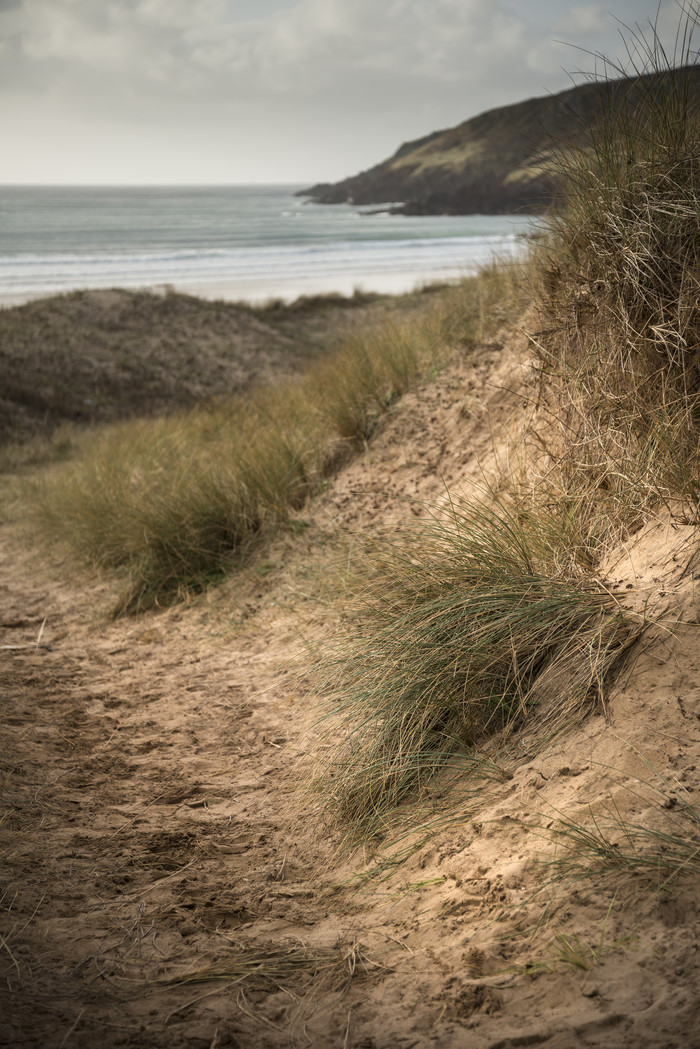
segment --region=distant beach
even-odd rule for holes
[[[361,290],[398,293],[432,282],[455,279],[474,271],[492,257],[514,255],[520,250],[520,236],[532,227],[529,219],[511,216],[400,216],[343,205],[314,205],[295,195],[296,186],[238,186],[230,187],[0,187],[0,305],[13,305],[47,295],[83,288],[122,287],[180,291],[205,298],[259,302],[278,297],[288,301],[304,294]]]

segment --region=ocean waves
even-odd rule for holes
[[[397,288],[472,272],[495,255],[512,256],[522,249],[521,235],[528,227],[527,220],[501,216],[408,217],[363,212],[346,205],[328,206],[310,205],[294,196],[293,187],[195,187],[191,188],[1,187],[0,192],[0,300],[6,302],[77,289],[173,287],[199,294],[255,299],[323,290],[351,290],[354,285],[370,290],[390,290],[390,278]]]
[[[109,255],[60,254],[0,256],[0,292],[59,292],[77,288],[134,287],[173,284],[189,284],[259,280],[274,285],[278,280],[340,277],[393,273],[434,272],[437,278],[444,270],[462,269],[469,273],[495,255],[513,255],[518,249],[517,237],[502,236],[360,242],[327,245],[227,250],[197,250]]]

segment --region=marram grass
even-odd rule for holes
[[[532,343],[542,376],[541,397],[549,412],[542,425],[560,492],[586,490],[593,514],[592,531],[601,523],[595,504],[601,504],[613,528],[634,529],[649,507],[677,501],[690,516],[696,515],[700,494],[700,81],[693,35],[697,22],[697,6],[682,8],[675,53],[667,55],[653,27],[648,35],[632,33],[628,45],[629,67],[605,64],[606,75],[632,74],[632,81],[621,87],[611,86],[609,100],[592,132],[559,153],[559,177],[563,187],[562,207],[535,252],[535,297],[542,321]]]
[[[368,544],[357,561],[355,614],[348,617],[335,638],[335,652],[322,658],[319,673],[323,689],[331,698],[330,733],[340,737],[320,784],[341,819],[349,823],[360,840],[381,831],[388,813],[403,801],[420,797],[443,769],[460,763],[468,775],[469,755],[492,736],[522,729],[532,747],[601,702],[612,667],[637,632],[613,598],[572,569],[567,576],[555,567],[559,523],[544,516],[523,518],[502,504],[452,506],[447,517]],[[481,765],[475,754],[476,775]]]
[[[590,813],[577,820],[560,814],[547,834],[556,846],[556,854],[542,862],[542,871],[549,884],[570,880],[579,881],[593,879],[600,883],[607,880],[619,887],[625,878],[632,884],[642,880],[659,892],[672,892],[696,885],[700,872],[700,812],[681,783],[672,784],[656,771],[649,762],[643,759],[653,775],[649,780],[640,779],[636,786],[622,784],[613,778],[613,783],[623,787],[622,796],[636,808],[641,803],[648,810],[643,823],[621,812],[619,792],[617,801],[611,799],[602,812]],[[602,774],[616,771],[601,765]]]
[[[501,317],[500,310],[516,296],[514,270],[494,268],[441,292],[421,313],[400,321],[391,318],[349,334],[336,354],[321,361],[299,379],[260,389],[253,396],[165,418],[116,425],[93,438],[89,450],[70,464],[54,466],[33,489],[33,502],[41,530],[48,538],[66,541],[80,556],[97,565],[118,570],[127,580],[117,611],[132,612],[167,603],[220,578],[265,537],[283,526],[345,458],[370,437],[389,408],[408,388],[456,352],[470,350]]]

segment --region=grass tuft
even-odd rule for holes
[[[324,686],[333,695],[332,725],[343,735],[323,784],[341,818],[350,822],[361,840],[380,833],[389,812],[406,799],[419,797],[446,766],[481,775],[483,763],[475,749],[489,737],[536,724],[538,733],[550,735],[601,700],[612,666],[636,633],[615,600],[581,573],[554,573],[556,523],[546,517],[522,519],[503,504],[451,507],[447,517],[369,544],[360,556],[356,579],[357,611],[341,629],[334,658],[325,660],[321,670]]]
[[[286,945],[272,944],[244,944],[212,964],[196,970],[190,969],[181,974],[158,977],[155,982],[180,985],[218,981],[229,981],[233,983],[260,986],[278,985],[301,975],[312,978],[334,976],[344,982],[356,975],[382,966],[370,960],[360,945],[355,942],[349,945],[330,948],[311,947],[300,943]]]
[[[577,882],[594,879],[598,882],[608,879],[618,885],[622,877],[645,882],[659,892],[670,892],[695,883],[700,875],[700,812],[680,785],[674,787],[655,771],[654,779],[641,782],[638,789],[626,788],[629,796],[657,810],[656,817],[650,815],[645,823],[631,821],[623,816],[618,806],[612,801],[603,813],[592,814],[586,822],[560,816],[550,832],[557,849],[556,855],[543,864],[549,881],[573,880]]]

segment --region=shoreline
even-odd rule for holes
[[[110,290],[137,291],[163,295],[172,292],[189,295],[210,301],[240,302],[259,305],[267,301],[278,299],[288,303],[307,295],[339,294],[350,297],[356,291],[395,295],[414,292],[430,284],[448,282],[452,283],[474,274],[481,267],[474,265],[466,266],[366,274],[361,272],[323,277],[292,277],[267,281],[258,278],[249,280],[183,281],[120,285],[78,286],[74,287],[19,291],[0,291],[0,308],[12,308],[42,299],[71,294],[76,291],[103,291]]]

